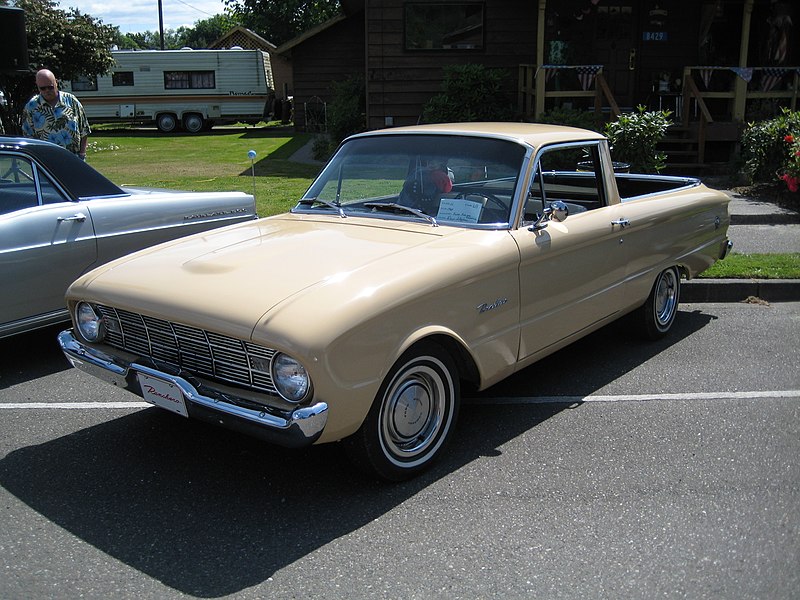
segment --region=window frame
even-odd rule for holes
[[[112,87],[133,87],[135,84],[134,71],[114,71],[111,75]]]
[[[486,49],[486,2],[466,1],[449,1],[445,0],[434,2],[414,1],[403,3],[403,50],[409,52],[432,52],[439,53],[443,52],[462,53],[483,53]],[[471,10],[479,9],[480,15],[480,42],[476,45],[460,47],[455,43],[449,46],[444,43],[446,32],[442,33],[441,45],[428,47],[410,44],[410,32],[409,21],[411,16],[410,12],[415,9],[423,11],[419,19],[425,22],[431,22],[430,13],[437,8],[443,10],[449,9],[454,10],[463,9],[465,13]],[[464,19],[469,18],[470,14],[465,14]]]
[[[78,78],[70,80],[70,83],[72,92],[85,92],[98,91],[98,79],[95,75],[94,77],[78,76]]]
[[[216,89],[216,72],[213,70],[178,70],[174,71],[163,71],[164,81],[164,90],[170,90],[203,89]],[[205,84],[205,78],[210,77],[210,85]],[[186,85],[173,85],[176,83],[185,81]]]

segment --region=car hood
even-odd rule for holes
[[[281,215],[188,237],[138,252],[91,271],[73,284],[67,294],[68,299],[86,299],[213,330],[224,331],[247,338],[261,318],[275,307],[321,287],[336,285],[346,278],[350,284],[347,289],[355,290],[390,276],[383,266],[388,257],[411,253],[465,230],[403,222],[353,218],[320,218],[301,215]],[[419,264],[425,260],[404,256],[402,264]]]

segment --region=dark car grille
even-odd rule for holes
[[[97,308],[103,318],[107,333],[105,341],[108,345],[131,353],[167,363],[185,370],[195,375],[271,394],[277,394],[271,376],[271,361],[276,351],[245,341],[192,327],[106,306],[100,304]]]

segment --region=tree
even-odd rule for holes
[[[178,30],[180,34],[182,47],[190,47],[194,49],[200,49],[207,48],[215,41],[220,38],[230,29],[234,27],[237,23],[233,17],[224,14],[220,14],[209,18],[195,22],[192,28],[183,27]]]
[[[16,0],[15,6],[24,10],[25,16],[30,73],[0,76],[0,87],[4,88],[8,104],[3,119],[8,133],[19,133],[23,107],[34,91],[35,71],[41,68],[51,69],[60,80],[73,79],[79,76],[92,77],[107,72],[113,63],[110,48],[118,31],[115,27],[104,25],[102,21],[74,9],[67,11],[59,10],[54,0]],[[0,4],[7,5],[6,0],[0,0]]]
[[[226,7],[242,25],[254,31],[274,44],[279,45],[290,40],[317,25],[339,14],[340,10],[339,0],[225,0]]]

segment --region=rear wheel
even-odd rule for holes
[[[183,127],[187,132],[192,133],[197,133],[203,130],[205,122],[201,114],[190,114],[185,116],[184,115]]]
[[[163,133],[170,133],[174,131],[177,127],[177,119],[174,115],[167,113],[157,116],[157,126],[159,130]]]
[[[663,337],[670,329],[676,317],[680,294],[680,274],[676,267],[670,267],[660,273],[655,282],[646,302],[639,310],[640,321],[644,335],[648,338],[654,340]]]
[[[423,343],[406,352],[397,362],[385,379],[361,428],[345,442],[349,456],[360,468],[383,479],[398,481],[409,478],[428,468],[440,455],[451,435],[457,419],[460,397],[458,374],[452,358],[436,343]]]

